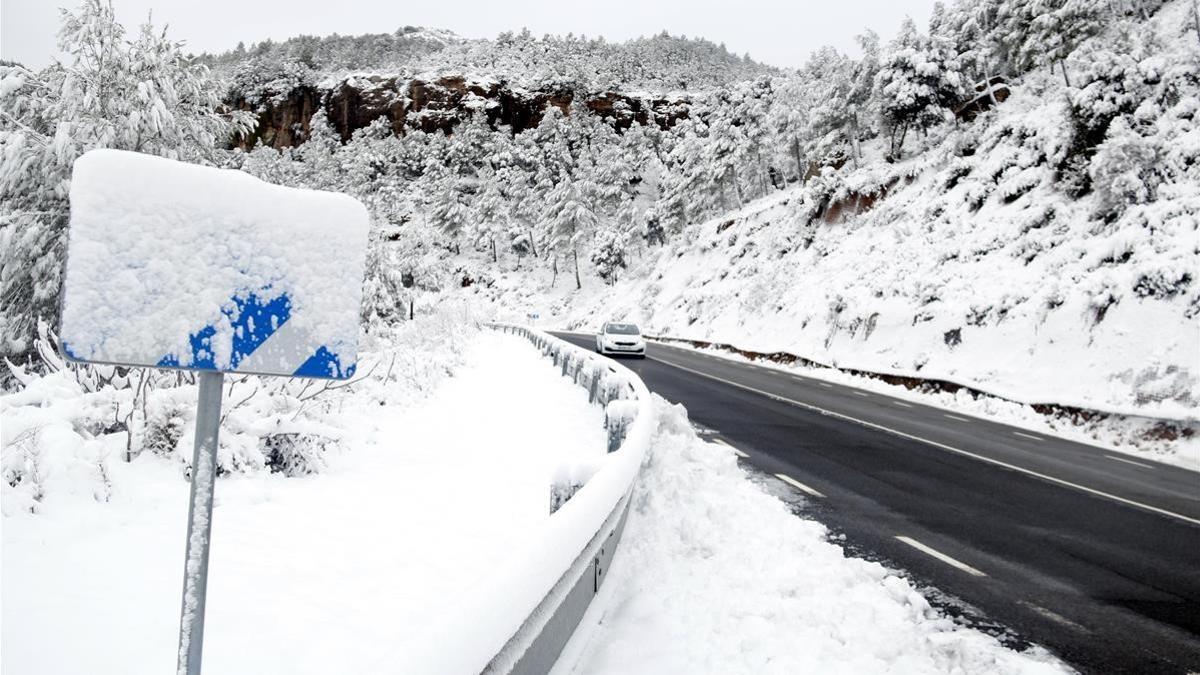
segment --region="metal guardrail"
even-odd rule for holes
[[[589,402],[604,407],[609,451],[621,456],[616,464],[603,468],[574,495],[568,495],[560,506],[567,506],[571,499],[606,502],[607,514],[567,570],[550,584],[542,599],[482,671],[489,674],[538,675],[546,673],[553,667],[602,584],[624,528],[638,471],[647,448],[651,421],[649,392],[634,373],[610,360],[549,335],[523,326],[495,324],[494,329],[526,338],[579,386],[589,391]],[[607,471],[621,472],[616,484],[596,485],[594,494],[589,491],[598,476]],[[571,513],[558,512],[553,518],[572,517]],[[618,493],[610,488],[624,485]]]

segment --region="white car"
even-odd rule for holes
[[[637,325],[630,323],[621,323],[611,322],[604,324],[596,337],[596,351],[604,355],[626,354],[640,358],[645,358],[646,344]]]

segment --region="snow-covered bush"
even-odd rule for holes
[[[265,459],[265,465],[272,472],[291,477],[318,473],[326,467],[325,452],[331,440],[315,434],[289,433],[274,433],[260,438],[261,451]]]

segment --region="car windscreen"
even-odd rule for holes
[[[605,332],[609,334],[630,335],[639,335],[639,330],[637,326],[633,324],[612,323],[607,325]]]

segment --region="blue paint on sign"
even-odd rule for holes
[[[312,357],[305,361],[292,375],[300,377],[345,378],[353,376],[356,366],[352,363],[344,372],[341,366],[340,359],[325,346],[321,346]]]
[[[222,309],[222,313],[229,318],[233,331],[232,348],[229,369],[235,369],[240,361],[251,354],[291,317],[291,301],[285,293],[265,302],[253,293],[244,297],[236,296]],[[186,367],[198,369],[216,370],[215,354],[212,345],[212,339],[216,333],[216,327],[209,325],[190,335],[191,360]],[[157,367],[182,367],[179,355],[169,353],[157,363]]]

